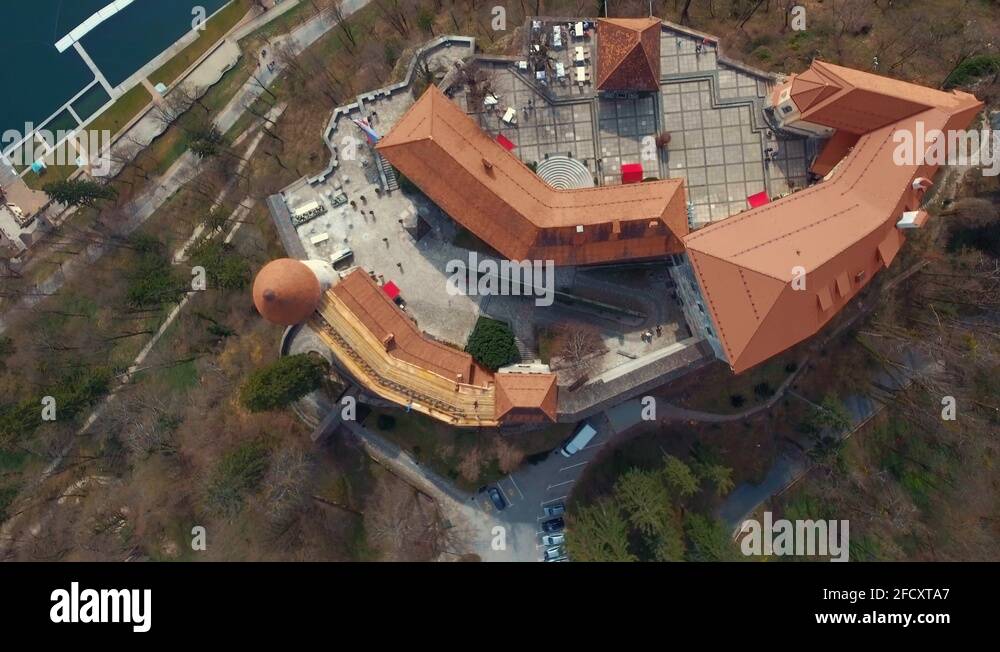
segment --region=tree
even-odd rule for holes
[[[352,51],[357,44],[353,29],[350,23],[344,13],[341,0],[334,0],[330,3],[329,10],[332,17],[336,22],[344,34],[347,39],[345,45],[348,51]]]
[[[664,456],[664,463],[663,474],[668,486],[678,493],[679,496],[684,497],[692,495],[698,491],[699,485],[698,480],[688,465],[678,458],[668,454]]]
[[[223,457],[214,470],[206,490],[206,501],[212,511],[229,516],[238,512],[242,507],[246,496],[260,484],[268,469],[269,447],[262,440],[254,440],[241,445]]]
[[[695,513],[689,512],[685,517],[685,531],[689,544],[688,561],[735,561],[740,559],[738,551],[724,525],[721,521]]]
[[[281,525],[287,522],[295,512],[303,506],[308,495],[307,491],[314,466],[312,461],[301,449],[289,446],[281,449],[273,455],[266,475],[263,480],[263,501],[269,518],[275,525]]]
[[[614,494],[618,503],[627,515],[631,525],[639,531],[653,558],[658,561],[678,561],[683,559],[684,549],[683,533],[679,523],[679,515],[661,474],[654,472],[632,468],[620,477],[615,483]]]
[[[814,405],[808,421],[819,431],[825,428],[830,428],[838,433],[848,430],[851,426],[851,419],[842,402],[833,394],[827,394],[818,406]]]
[[[585,362],[595,354],[607,351],[598,329],[586,324],[573,322],[559,327],[558,339],[559,343],[558,355],[570,364],[577,365]]]
[[[6,370],[6,360],[16,352],[16,347],[12,338],[8,336],[0,337],[0,371]]]
[[[328,364],[320,358],[307,354],[298,354],[284,357],[271,364],[253,372],[244,383],[240,392],[240,403],[251,412],[258,412],[279,409],[319,388],[326,374]]]
[[[128,306],[135,309],[154,307],[178,301],[188,289],[186,280],[179,276],[171,264],[170,256],[161,242],[150,236],[136,235],[131,238],[130,242],[136,252],[133,265],[125,270],[128,281],[126,292],[126,301]]]
[[[711,482],[715,488],[716,494],[721,497],[729,493],[735,485],[732,479],[732,468],[727,467],[720,464],[706,464],[698,468],[699,476]]]
[[[566,549],[573,560],[580,561],[608,562],[613,561],[636,561],[637,557],[628,550],[628,526],[617,506],[607,499],[603,499],[594,504],[580,508],[575,515],[568,516],[571,535],[567,537]]]
[[[374,0],[374,4],[382,17],[404,38],[408,37],[410,28],[406,10],[401,0]]]
[[[519,356],[513,332],[506,324],[492,319],[480,318],[469,337],[466,350],[478,362],[492,371],[516,361]]]
[[[214,124],[209,123],[195,128],[190,132],[190,149],[201,159],[209,158],[218,155],[222,150],[225,144],[225,139],[223,135]]]
[[[191,261],[195,264],[205,268],[210,287],[227,290],[238,290],[243,288],[249,283],[251,272],[247,259],[239,253],[231,243],[224,242],[217,238],[202,239],[191,252]]]
[[[655,473],[632,468],[618,478],[614,486],[614,494],[618,503],[628,516],[631,525],[646,535],[654,534],[662,524],[669,517],[672,501],[668,491],[661,478]]]
[[[423,31],[433,36],[434,32],[433,28],[434,24],[434,15],[430,10],[425,7],[421,7],[418,12],[417,17],[417,23],[419,28]]]
[[[53,201],[74,207],[79,206],[93,207],[99,200],[113,200],[118,194],[113,186],[84,179],[66,179],[45,184],[43,190],[48,196]]]

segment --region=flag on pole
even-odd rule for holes
[[[368,120],[363,118],[364,119],[354,119],[352,120],[366,135],[370,143],[374,145],[379,141],[380,137],[374,130],[369,123]]]

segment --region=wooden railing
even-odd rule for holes
[[[495,386],[482,387],[454,381],[422,367],[392,356],[378,340],[334,293],[326,292],[313,321],[314,329],[346,369],[369,390],[386,399],[453,425],[495,426]]]

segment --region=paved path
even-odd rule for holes
[[[810,439],[802,443],[802,448],[787,451],[779,455],[760,484],[742,483],[734,488],[717,510],[717,516],[733,531],[761,505],[774,496],[784,491],[806,474],[813,465],[807,454],[814,442]],[[841,439],[846,439],[866,424],[887,405],[895,394],[909,386],[916,378],[929,372],[936,365],[931,361],[919,356],[910,349],[903,353],[902,366],[895,375],[883,370],[869,380],[869,387],[866,391],[850,395],[842,400],[851,422],[850,429],[835,435]],[[790,396],[809,402],[794,392],[789,392]]]

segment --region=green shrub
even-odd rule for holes
[[[132,265],[126,272],[128,279],[128,286],[126,292],[126,303],[133,308],[146,308],[179,301],[188,288],[187,281],[178,274],[171,263],[170,256],[163,244],[156,239],[145,236],[137,236],[129,242],[137,255]]]
[[[466,349],[476,361],[492,371],[516,361],[518,357],[518,353],[513,332],[506,324],[488,318],[480,318],[469,337]]]
[[[267,469],[270,450],[266,443],[260,440],[255,440],[241,445],[226,455],[220,460],[211,477],[206,493],[208,505],[215,512],[226,515],[234,514],[240,510],[247,495],[259,485]]]
[[[967,58],[958,65],[949,75],[942,86],[946,89],[967,85],[985,76],[1000,74],[1000,55],[983,54]]]
[[[303,396],[319,388],[326,374],[327,364],[324,360],[308,354],[300,354],[281,358],[272,364],[255,371],[245,381],[240,392],[240,403],[251,412],[259,412],[283,408]]]
[[[229,290],[238,290],[246,287],[250,279],[250,268],[245,257],[240,254],[232,244],[223,242],[219,239],[201,240],[191,253],[191,260],[194,264],[204,267],[210,288]]]

